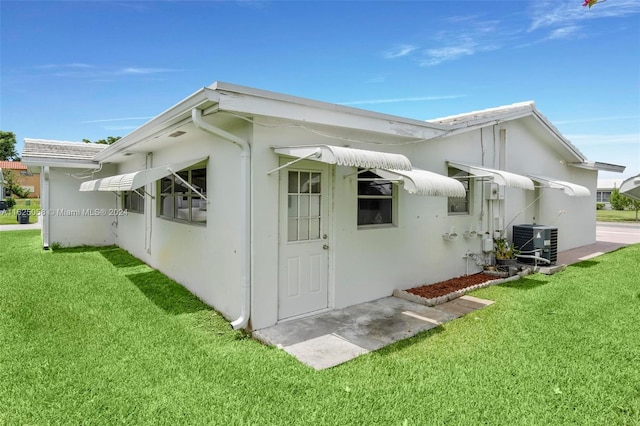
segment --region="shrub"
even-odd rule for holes
[[[601,203],[601,202],[596,204],[596,209],[599,210],[603,210],[605,206],[605,203]]]
[[[15,199],[11,198],[12,197],[7,197],[5,200],[7,204],[7,209],[10,209],[14,207],[16,203]]]

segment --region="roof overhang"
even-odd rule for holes
[[[619,190],[620,194],[624,195],[635,200],[640,201],[640,175],[639,175],[625,180],[621,185]]]
[[[381,152],[327,145],[314,145],[312,146],[278,147],[273,148],[275,153],[300,159],[307,159],[330,164],[371,169],[383,169],[412,170],[412,164],[406,156],[399,154]]]
[[[612,172],[623,173],[627,166],[618,165],[607,163],[591,161],[584,161],[582,162],[572,162],[567,164],[574,167],[590,170],[603,171],[608,171]]]
[[[22,162],[27,165],[29,169],[33,167],[39,167],[48,166],[62,168],[69,168],[92,169],[98,169],[102,166],[94,161],[62,159],[49,158],[31,157],[22,157]]]
[[[396,181],[407,191],[412,194],[428,196],[465,197],[466,191],[462,183],[455,179],[451,178],[432,172],[418,169],[414,169],[409,171],[376,169],[374,172],[383,179]]]
[[[108,191],[112,192],[127,191],[131,191],[163,178],[173,173],[207,160],[207,157],[181,162],[124,174],[117,175],[81,183],[80,191]]]
[[[563,181],[548,177],[533,175],[527,175],[532,179],[540,183],[544,187],[563,190],[564,193],[570,196],[582,197],[586,197],[592,195],[589,189],[583,186],[569,182]]]
[[[452,167],[462,170],[472,175],[477,176],[487,177],[497,184],[510,187],[530,190],[534,190],[535,187],[533,181],[527,177],[509,172],[489,168],[475,165],[449,161],[446,163],[451,167]]]

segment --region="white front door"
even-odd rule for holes
[[[328,308],[328,242],[326,225],[329,205],[327,178],[328,172],[326,164],[312,162],[298,162],[295,167],[280,170],[279,278],[279,301],[278,318],[282,319]]]

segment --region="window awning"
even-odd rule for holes
[[[80,191],[131,191],[163,178],[171,174],[206,160],[209,157],[205,157],[194,160],[170,164],[163,166],[138,171],[94,180],[81,183]]]
[[[514,188],[518,188],[530,190],[534,190],[534,185],[532,180],[527,177],[505,171],[487,168],[483,166],[479,166],[454,162],[447,162],[449,166],[462,170],[472,175],[479,176],[489,176],[496,184]]]
[[[580,185],[547,177],[534,175],[527,175],[532,179],[540,183],[545,187],[557,189],[562,189],[564,193],[570,196],[582,197],[586,197],[592,195],[588,188]]]
[[[404,155],[351,148],[326,145],[316,145],[312,146],[280,147],[274,147],[274,152],[278,154],[294,157],[296,157],[300,160],[305,159],[343,166],[347,166],[374,169],[412,170],[411,164],[408,158]]]
[[[620,187],[619,192],[623,195],[640,201],[640,175],[632,177],[623,181]]]
[[[399,181],[405,190],[412,194],[430,196],[465,197],[466,193],[465,188],[462,183],[457,180],[432,172],[418,169],[414,169],[409,171],[377,169],[373,172],[382,178],[389,180]]]

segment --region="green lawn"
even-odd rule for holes
[[[30,211],[31,213],[29,217],[29,223],[36,223],[38,219],[37,213],[40,211],[40,199],[16,199],[16,205],[12,208],[4,211],[0,211],[0,225],[9,224],[17,224],[17,211],[20,209],[25,209]]]
[[[621,211],[613,210],[596,210],[596,215],[597,221],[610,222],[636,222],[636,212],[628,210]],[[640,218],[640,211],[638,215]]]
[[[640,244],[578,264],[555,276],[537,276],[477,291],[474,295],[495,300],[495,304],[437,328],[329,370],[315,372],[279,349],[268,347],[231,330],[227,322],[173,282],[117,248],[40,250],[38,231],[0,232],[0,424],[122,423],[173,424],[341,424],[423,425],[528,424],[552,425],[569,424],[640,424],[640,262]]]

